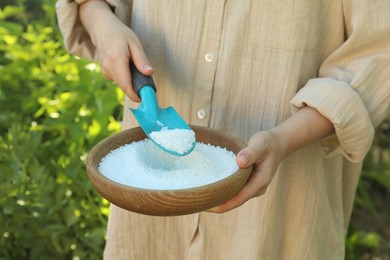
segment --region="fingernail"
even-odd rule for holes
[[[146,65],[143,65],[143,67],[145,70],[149,70],[149,71],[154,69],[148,64],[144,64]]]
[[[246,154],[243,153],[239,155],[239,157],[242,163],[246,166],[249,164],[249,160]]]
[[[215,212],[217,209],[217,207],[212,208],[205,211],[207,212],[212,213],[216,213]]]

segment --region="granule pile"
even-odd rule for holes
[[[201,186],[215,182],[224,178],[230,175],[239,169],[235,159],[235,154],[223,148],[197,142],[194,150],[189,155],[181,157],[172,155],[163,151],[157,147],[148,139],[143,140],[122,146],[112,151],[103,158],[99,166],[99,171],[108,178],[116,182],[129,186],[147,189],[162,190],[172,190],[189,188]]]
[[[196,140],[194,131],[185,129],[176,129],[170,130],[163,128],[159,131],[154,131],[150,133],[150,137],[157,143],[165,149],[171,151],[175,152],[179,154],[183,154],[189,151],[193,146]]]

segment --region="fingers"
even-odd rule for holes
[[[117,84],[130,99],[139,103],[140,100],[132,88],[131,77],[129,69],[129,61],[132,59],[139,71],[146,75],[151,75],[153,70],[145,54],[141,44],[135,33],[127,26],[118,19],[110,10],[108,5],[99,1],[90,1],[80,7],[80,15],[83,23],[93,39],[97,49],[104,77],[107,79],[115,81]],[[103,17],[91,23],[92,19],[89,19],[87,13],[91,13],[95,14]]]
[[[242,205],[250,199],[256,197],[263,195],[266,191],[268,186],[272,179],[272,175],[267,174],[263,174],[260,169],[254,169],[248,181],[244,187],[234,197],[220,205],[209,210],[211,212],[217,213],[221,213],[229,211]]]
[[[125,57],[118,57],[116,64],[117,68],[113,69],[113,76],[112,74],[113,79],[127,96],[133,101],[137,102],[141,102],[139,98],[133,89],[131,81],[131,78],[129,66],[129,58]]]
[[[253,169],[250,177],[244,187],[234,197],[222,204],[208,211],[222,214],[223,213],[240,206],[252,198],[257,197],[265,193],[279,164],[279,159],[277,146],[272,135],[267,132],[259,132],[250,139],[247,146],[238,153],[236,159],[238,165],[242,168],[246,168],[253,164]]]
[[[142,73],[149,76],[153,74],[153,69],[149,62],[139,41],[135,34],[129,31],[128,37],[125,41],[117,39],[110,49],[106,50],[102,53],[100,53],[100,59],[102,67],[102,72],[105,78],[109,80],[113,80],[132,101],[137,102],[141,101],[137,94],[135,92],[132,86],[131,76],[129,64],[131,58],[138,70]]]
[[[153,74],[153,69],[149,61],[146,56],[142,47],[140,43],[135,43],[137,44],[132,44],[130,48],[131,56],[134,63],[137,68],[142,74],[147,75],[149,76]]]

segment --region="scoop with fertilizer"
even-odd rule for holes
[[[152,77],[144,75],[136,68],[133,62],[130,62],[130,68],[133,88],[137,94],[141,99],[141,105],[136,109],[130,109],[143,130],[150,140],[160,148],[173,155],[182,156],[189,154],[194,148],[196,143],[195,134],[185,121],[180,116],[173,107],[169,107],[163,109],[158,106],[156,95],[156,88]]]

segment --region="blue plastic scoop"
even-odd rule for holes
[[[141,105],[136,109],[130,109],[143,130],[150,140],[163,150],[173,155],[182,156],[189,154],[194,148],[196,143],[195,134],[192,130],[176,111],[173,107],[169,107],[163,109],[158,106],[156,95],[156,88],[152,77],[144,75],[140,72],[131,61],[130,68],[133,88],[137,94],[141,99]],[[166,140],[165,136],[168,136],[168,140]],[[164,138],[156,138],[162,136]]]

